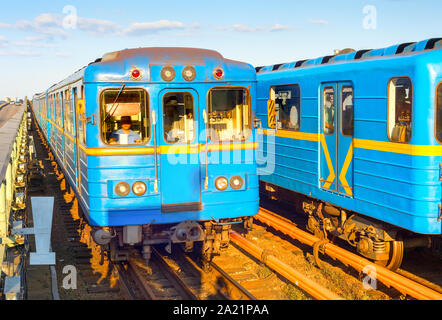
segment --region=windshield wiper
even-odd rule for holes
[[[105,119],[105,123],[111,116],[112,118],[117,109],[118,105],[118,103],[116,106],[116,104],[122,93],[126,85],[124,84],[123,84],[119,92],[112,105],[112,108],[115,110],[110,110],[110,111],[107,115]]]

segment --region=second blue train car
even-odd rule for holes
[[[346,240],[361,254],[393,269],[400,267],[405,247],[428,246],[440,241],[442,228],[442,41],[438,38],[414,43],[406,43],[376,50],[348,50],[332,56],[258,68],[258,95],[257,112],[263,126],[264,142],[262,152],[268,166],[260,177],[263,191],[281,199],[297,199],[298,208],[308,213],[308,228],[320,237],[336,236]],[[299,196],[293,198],[293,191]]]

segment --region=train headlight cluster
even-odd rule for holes
[[[169,66],[165,66],[162,70],[161,72],[161,76],[163,80],[169,82],[175,79],[175,71],[173,67]]]
[[[216,188],[220,191],[224,191],[228,188],[229,184],[229,181],[224,177],[220,177],[216,179],[215,184]]]
[[[196,77],[196,72],[195,68],[191,66],[186,66],[188,67],[185,67],[182,73],[183,79],[189,82],[194,80]]]
[[[134,183],[122,182],[120,182],[114,186],[114,192],[120,197],[125,197],[130,195],[132,190],[133,194],[134,195],[139,196],[143,196],[148,192],[148,188],[146,183],[141,181],[138,181]]]
[[[131,189],[129,184],[125,182],[121,182],[116,185],[115,192],[116,192],[118,196],[123,197],[127,197],[125,196],[129,195]]]
[[[134,194],[138,196],[143,196],[147,191],[147,187],[145,183],[143,182],[135,182],[132,188]]]
[[[238,176],[233,176],[230,181],[230,186],[231,184],[232,189],[237,190],[241,189],[244,185],[244,181],[242,177]]]

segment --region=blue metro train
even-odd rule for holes
[[[429,246],[440,243],[442,228],[442,41],[439,37],[415,43],[406,43],[382,49],[356,51],[349,48],[330,56],[258,68],[257,115],[262,121],[264,141],[261,156],[267,159],[267,168],[260,177],[262,192],[268,196],[282,200],[298,199],[293,203],[309,216],[307,226],[310,231],[324,239],[329,235],[347,240],[360,254],[392,269],[400,267],[405,247]]]
[[[195,243],[202,244],[203,256],[208,259],[229,244],[229,230],[232,224],[241,223],[250,226],[251,217],[258,212],[259,202],[257,167],[255,159],[256,137],[252,115],[255,108],[256,72],[252,65],[225,59],[215,51],[187,48],[140,48],[109,53],[33,98],[33,110],[37,121],[55,157],[76,195],[87,220],[93,228],[92,238],[111,252],[112,260],[127,260],[127,248],[133,245],[143,246],[143,256],[149,260],[151,245],[161,243],[182,243],[190,251]]]

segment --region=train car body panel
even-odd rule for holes
[[[385,56],[368,56],[364,59],[349,61],[342,60],[331,64],[270,72],[260,71],[258,75],[258,102],[257,113],[263,123],[264,143],[263,148],[274,148],[276,156],[272,159],[264,151],[264,156],[274,164],[274,173],[264,171],[260,178],[264,182],[273,184],[376,219],[417,233],[428,234],[441,234],[442,224],[440,214],[441,197],[440,168],[442,148],[435,138],[435,91],[441,78],[442,50],[432,50],[422,52],[409,52],[401,55]],[[267,107],[271,88],[295,83],[300,86],[300,131],[269,128]],[[409,141],[394,142],[390,140],[392,117],[388,112],[392,97],[388,88],[396,79],[411,84],[412,119],[408,135]],[[344,106],[354,108],[354,128],[348,128],[350,135],[343,134],[342,125],[345,115]],[[334,98],[333,115],[327,115],[327,94]],[[353,96],[354,103],[344,103],[350,92]],[[268,144],[269,135],[275,135],[273,146]],[[327,122],[331,123],[330,129],[324,127]],[[383,50],[377,50],[374,55]]]

